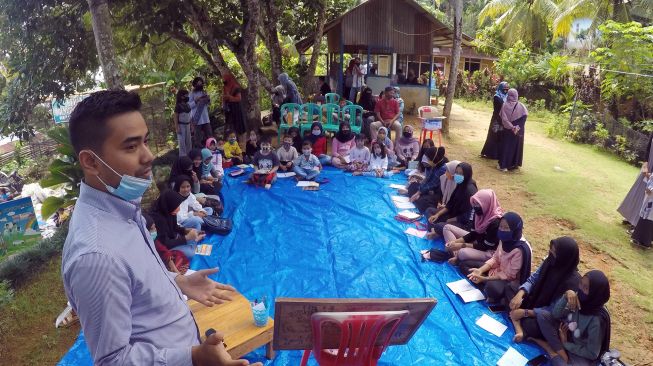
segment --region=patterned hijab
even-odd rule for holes
[[[503,214],[503,211],[499,204],[498,200],[495,193],[492,189],[480,189],[475,195],[470,198],[470,203],[474,206],[476,205],[482,208],[482,215],[475,215],[475,231],[478,233],[484,233],[490,223],[497,218],[501,218]]]
[[[442,193],[442,203],[446,205],[451,197],[457,185],[453,179],[449,179],[445,173],[440,176],[440,185]],[[457,167],[460,163],[460,161],[454,160],[445,164],[447,171],[452,178],[455,173]]]
[[[497,87],[496,91],[495,96],[500,98],[505,102],[506,102],[508,94],[508,93],[503,91],[503,90],[508,84],[508,83],[504,81],[505,82],[501,82]]]

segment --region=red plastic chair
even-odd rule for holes
[[[351,312],[321,312],[315,313],[311,316],[313,339],[313,352],[316,360],[320,366],[375,366],[402,320],[409,313],[406,309],[402,311]],[[323,337],[322,328],[327,323],[334,323],[340,326],[340,338],[338,350],[321,349]],[[312,350],[305,350],[300,366],[306,366]],[[389,327],[389,331],[384,334],[385,339],[378,339],[384,329]]]

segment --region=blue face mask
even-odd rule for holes
[[[154,241],[155,241],[156,238],[158,234],[157,231],[151,231],[150,234],[153,242]]]
[[[497,233],[497,238],[503,242],[513,240],[513,236],[512,231],[506,231],[498,230]]]
[[[464,176],[459,174],[455,174],[454,176],[454,180],[456,184],[460,184],[463,183],[464,179]]]
[[[141,198],[146,190],[149,188],[152,182],[152,178],[146,179],[139,178],[127,175],[121,175],[118,173],[98,156],[93,152],[92,152],[101,162],[117,175],[122,177],[117,189],[107,184],[98,176],[97,177],[104,185],[109,193],[127,201],[132,201]]]

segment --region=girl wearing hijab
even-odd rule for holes
[[[426,139],[423,141],[416,159],[417,164],[415,169],[411,169],[408,167],[405,172],[407,175],[411,176],[415,173],[424,173],[424,165],[422,161],[425,151],[429,148],[435,148],[434,140],[430,139]]]
[[[302,104],[302,100],[296,85],[288,75],[287,73],[281,73],[278,78],[279,81],[285,90],[286,94],[286,98],[284,102],[287,103],[291,103]]]
[[[576,292],[580,278],[577,268],[579,261],[579,249],[575,239],[568,237],[562,237],[551,240],[549,254],[535,272],[522,284],[514,297],[509,302],[510,316],[515,327],[515,333],[514,342],[520,342],[526,338],[542,338],[541,333],[535,319],[536,313],[542,309],[551,309],[557,300],[564,294],[575,297]]]
[[[217,173],[211,164],[212,154],[207,148],[201,150],[197,149],[193,149],[189,154],[189,157],[192,161],[192,166],[193,174],[199,178],[199,192],[193,192],[196,193],[203,193],[207,195],[218,195],[222,184],[216,177]]]
[[[272,119],[277,125],[280,125],[281,120],[280,107],[284,102],[286,98],[286,93],[284,88],[282,85],[278,85],[273,88],[271,97],[272,101]]]
[[[536,318],[545,341],[538,339],[532,339],[547,351],[554,366],[572,365],[577,366],[584,366],[597,365],[601,357],[609,349],[611,327],[609,314],[605,306],[610,297],[610,287],[608,278],[600,270],[593,270],[586,273],[579,282],[576,302],[566,295],[562,296],[556,303],[551,312],[544,310],[536,313]]]
[[[499,153],[499,158],[498,169],[505,172],[522,166],[525,127],[525,123],[528,115],[528,111],[522,103],[518,101],[518,93],[516,89],[509,89],[506,101],[502,106],[500,114],[502,125],[504,129],[501,138],[501,145]]]
[[[405,125],[403,129],[402,136],[396,139],[395,150],[398,163],[402,166],[406,167],[408,166],[408,162],[416,160],[420,149],[419,142],[413,135],[413,127],[409,125]]]
[[[442,195],[440,184],[440,177],[445,174],[447,160],[444,147],[426,149],[421,161],[425,167],[424,178],[419,182],[413,182],[408,185],[407,192],[410,197],[410,201],[416,206],[421,213],[425,212],[431,207],[436,206],[441,199]]]
[[[530,275],[531,261],[531,247],[522,235],[523,231],[523,222],[520,216],[513,212],[507,212],[502,218],[497,233],[500,242],[492,257],[479,268],[470,268],[467,277],[473,282],[484,287],[488,304],[505,304],[506,298],[511,299],[517,291],[518,287],[527,280]]]
[[[385,154],[388,160],[388,167],[394,167],[397,165],[396,156],[394,149],[394,145],[392,141],[388,136],[388,129],[384,127],[380,127],[377,133],[377,138],[371,141],[371,145],[377,142],[382,143],[384,147]]]
[[[653,149],[651,149],[653,142],[653,133],[649,138],[646,155],[648,160],[642,164],[641,170],[636,179],[633,185],[617,210],[624,218],[624,223],[628,223],[633,226],[637,225],[640,218],[642,203],[644,200],[646,193],[647,184],[645,180],[653,174]]]
[[[363,124],[361,132],[370,138],[371,138],[370,124],[376,120],[376,117],[374,112],[376,103],[376,100],[371,88],[367,87],[364,87],[361,93],[358,103],[363,109]]]
[[[444,227],[447,223],[455,225],[468,231],[471,224],[472,211],[471,198],[478,190],[475,182],[472,178],[473,172],[470,164],[463,162],[457,166],[454,176],[454,180],[456,186],[449,200],[446,205],[440,205],[437,207],[432,207],[426,211],[425,215],[429,217],[428,224],[429,238],[433,239],[434,237],[442,236]]]
[[[310,142],[312,147],[312,154],[316,156],[319,160],[323,167],[331,163],[331,157],[327,155],[327,141],[322,124],[319,122],[313,122],[311,126],[311,134],[305,139]]]
[[[223,107],[224,105],[226,124],[228,125],[240,135],[244,134],[246,130],[245,120],[241,106],[241,102],[242,98],[241,93],[241,87],[233,74],[228,73],[223,76]]]
[[[332,141],[332,155],[331,162],[333,166],[344,170],[349,164],[349,156],[350,152],[355,146],[355,134],[351,132],[351,128],[349,122],[343,122],[339,125],[339,129]]]
[[[447,259],[453,264],[458,263],[462,273],[468,273],[469,268],[477,268],[492,257],[499,243],[497,236],[498,227],[503,214],[503,211],[493,190],[489,189],[482,189],[471,197],[470,201],[473,212],[474,225],[472,231],[467,231],[454,225],[445,225],[443,229],[443,235],[447,252],[433,251],[423,254],[424,259],[442,260]]]
[[[157,235],[156,240],[160,242],[168,249],[181,251],[189,259],[193,257],[195,253],[195,243],[203,239],[205,235],[194,229],[185,229],[178,225],[176,215],[179,211],[179,207],[185,199],[177,192],[170,190],[165,190],[153,204],[151,210],[150,215],[155,223]]]
[[[300,129],[296,126],[292,126],[294,127],[290,127],[288,131],[288,135],[292,137],[293,141],[292,145],[298,152],[301,151],[302,145],[302,138],[300,135]]]
[[[178,225],[179,225],[185,228],[193,228],[200,232],[203,222],[203,217],[213,214],[213,209],[209,207],[203,208],[191,191],[191,178],[185,175],[179,175],[175,181],[175,191],[185,198],[179,207],[179,211],[176,216]]]
[[[503,105],[506,101],[508,93],[509,87],[508,83],[504,81],[497,86],[496,92],[493,98],[493,105],[494,107],[492,116],[485,143],[483,147],[480,155],[484,158],[495,160],[499,159],[500,133],[503,129],[500,114]]]
[[[193,169],[193,161],[190,157],[186,156],[180,156],[178,160],[174,162],[171,168],[170,175],[168,180],[168,184],[170,189],[175,189],[175,179],[180,175],[185,175],[191,177],[192,181],[192,193],[200,193],[200,188],[199,177]]]

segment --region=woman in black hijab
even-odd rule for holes
[[[168,181],[168,185],[170,189],[174,189],[174,184],[177,177],[181,175],[185,175],[190,177],[193,179],[192,190],[193,193],[199,193],[200,189],[199,183],[199,179],[200,175],[195,174],[193,167],[193,162],[191,158],[187,156],[181,156],[172,165]]]
[[[195,241],[201,240],[205,234],[199,234],[195,229],[184,229],[178,225],[176,215],[182,202],[186,199],[178,193],[171,190],[165,190],[153,204],[151,208],[150,214],[155,224],[157,231],[157,235],[156,240],[159,241],[169,249],[174,250],[178,250],[185,254],[190,260],[194,254]]]
[[[568,237],[562,237],[551,240],[549,254],[545,260],[520,288],[516,295],[510,301],[510,316],[515,327],[514,342],[521,342],[524,338],[533,337],[540,338],[541,334],[537,328],[537,323],[534,319],[537,308],[551,308],[560,296],[568,292],[575,294],[580,278],[577,268],[579,261],[579,249],[575,239]]]
[[[213,184],[206,180],[202,179],[202,166],[203,160],[202,153],[200,149],[192,149],[189,153],[189,157],[192,162],[191,168],[192,172],[190,176],[192,177],[193,181],[193,193],[203,193],[207,195],[211,195],[216,196],[219,194],[219,190],[216,191],[216,189]],[[200,188],[195,192],[195,181],[196,177],[200,179],[197,180],[197,186]]]
[[[454,178],[457,185],[448,202],[444,207],[433,207],[426,211],[425,215],[428,217],[428,229],[430,238],[434,238],[442,235],[442,230],[446,224],[452,224],[468,231],[471,230],[472,219],[472,208],[470,198],[478,191],[476,183],[472,178],[473,172],[471,165],[464,162],[458,165]]]
[[[536,313],[536,317],[545,341],[538,339],[532,339],[548,352],[553,365],[597,365],[601,357],[609,348],[611,327],[609,314],[604,306],[610,297],[610,287],[608,278],[600,270],[593,270],[586,273],[580,281],[577,294],[577,303],[567,295],[563,295],[556,303],[551,312],[544,310]]]
[[[446,164],[448,160],[445,155],[446,151],[443,146],[436,148],[427,148],[424,153],[419,163],[423,164],[424,168],[424,177],[421,181],[410,183],[406,191],[410,197],[410,201],[417,207],[420,212],[425,212],[431,207],[436,207],[442,196],[440,185],[440,178],[446,171]]]
[[[375,121],[376,118],[374,110],[375,110],[376,101],[371,88],[367,87],[364,87],[361,93],[358,103],[363,109],[363,124],[361,132],[367,136],[371,139],[370,124]]]

